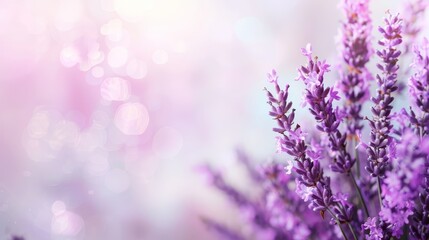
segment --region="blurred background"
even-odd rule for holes
[[[333,64],[338,63],[335,39],[342,13],[337,7],[338,1],[278,0],[50,0],[0,0],[0,239],[7,239],[14,234],[37,240],[60,239],[110,240],[217,239],[200,221],[200,216],[208,216],[233,225],[235,214],[227,200],[209,186],[198,172],[198,166],[207,162],[224,172],[229,180],[242,189],[251,189],[236,161],[235,150],[238,146],[248,153],[256,163],[265,163],[275,157],[275,139],[263,89],[267,84],[266,73],[276,67],[283,82],[292,82],[296,75],[296,69],[305,59],[300,56],[300,48],[311,42],[316,54]],[[397,10],[402,1],[373,1],[372,6],[374,22],[378,26],[386,9]],[[292,95],[298,105],[301,100],[301,85],[294,83]]]

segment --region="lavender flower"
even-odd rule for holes
[[[421,46],[416,45],[414,49],[415,55],[414,61],[412,67],[415,73],[410,79],[409,87],[413,102],[417,107],[419,113],[420,111],[419,117],[415,112],[411,106],[409,115],[410,121],[415,127],[415,132],[417,132],[420,137],[423,137],[421,150],[425,150],[426,156],[426,164],[424,168],[425,170],[425,177],[423,185],[423,190],[419,196],[419,205],[414,208],[414,214],[411,219],[411,233],[418,239],[429,239],[429,159],[429,150],[429,145],[426,139],[429,132],[429,115],[427,114],[429,109],[429,53],[428,55],[429,44],[428,40],[425,38]]]
[[[366,175],[360,179],[359,189],[360,188],[362,192],[362,194],[366,197],[364,198],[370,201],[376,197],[377,196],[377,192],[376,183],[373,178],[367,175]]]
[[[429,42],[427,38],[425,38],[420,46],[416,45],[414,49],[415,57],[412,66],[414,73],[411,77],[409,83],[410,92],[413,102],[417,108],[419,112],[417,113],[411,107],[410,116],[410,122],[416,127],[416,131],[421,135],[425,135],[428,134],[429,128],[429,61]]]
[[[368,219],[362,226],[363,230],[366,230],[367,234],[364,239],[371,240],[389,240],[391,237],[390,229],[389,229],[387,224],[382,220],[378,217],[373,217],[375,218],[368,218]]]
[[[281,138],[278,138],[280,149],[293,157],[296,162],[295,172],[300,176],[297,188],[301,188],[305,187],[310,188],[311,192],[309,207],[314,211],[319,211],[323,218],[325,211],[329,212],[338,224],[349,223],[352,221],[352,206],[346,205],[334,197],[330,185],[330,178],[325,176],[318,160],[316,159],[310,159],[307,155],[307,146],[304,135],[301,129],[300,125],[294,123],[294,113],[295,109],[292,109],[292,103],[288,101],[288,94],[289,84],[282,90],[278,83],[278,77],[274,69],[271,74],[268,74],[269,81],[274,84],[276,92],[276,97],[267,89],[267,94],[271,108],[270,115],[278,122],[278,127],[272,130],[281,134]],[[328,70],[328,65],[323,62],[309,60],[309,67],[305,68],[301,68],[302,75],[307,75],[311,74],[313,78],[305,78],[301,79],[308,85],[311,86],[309,91],[320,91],[316,82],[323,82],[323,73]],[[337,123],[335,117],[326,122],[321,122],[317,127],[320,129],[335,130]],[[311,59],[311,47],[309,45],[302,53]],[[325,97],[331,92],[328,89],[319,94]],[[336,98],[336,93],[330,94],[332,99]],[[313,98],[309,103],[315,106]],[[320,113],[320,120],[324,116]],[[314,112],[315,116],[318,113]]]
[[[378,69],[382,72],[376,75],[378,89],[372,99],[372,118],[362,116],[365,102],[369,94],[369,81],[372,75],[366,67],[373,53],[370,43],[372,27],[368,0],[342,0],[342,5],[347,19],[341,23],[339,48],[344,64],[340,69],[340,78],[334,87],[327,86],[324,75],[330,71],[330,65],[313,56],[311,45],[307,45],[301,52],[307,59],[306,64],[298,69],[299,75],[297,79],[305,84],[304,103],[316,121],[315,129],[304,129],[295,122],[295,110],[289,96],[289,85],[280,88],[278,75],[274,70],[268,74],[268,79],[274,86],[274,91],[266,90],[270,109],[269,114],[278,124],[272,130],[277,133],[277,153],[284,153],[288,155],[281,164],[271,163],[262,167],[262,172],[255,171],[246,155],[240,152],[238,156],[255,184],[252,189],[260,187],[260,196],[252,200],[224,181],[220,173],[210,170],[213,185],[230,198],[246,216],[245,222],[251,226],[250,234],[256,239],[273,240],[292,239],[296,240],[311,239],[355,239],[386,240],[408,238],[409,232],[417,239],[429,239],[429,42],[426,38],[421,44],[414,47],[415,58],[411,68],[413,74],[409,81],[410,97],[412,104],[409,111],[403,109],[397,112],[393,111],[394,94],[398,89],[399,59],[404,57],[399,50],[403,34],[416,35],[421,28],[407,15],[404,31],[399,16],[388,13],[384,26],[379,28],[383,38],[377,43],[382,47],[376,53],[379,58]],[[217,232],[223,232],[224,238],[241,239],[233,230],[215,222],[209,222]],[[352,168],[359,158],[369,159],[362,175],[357,172],[358,181],[355,180]],[[345,99],[343,108],[337,107],[337,102],[340,98],[337,87],[343,92]],[[421,7],[413,10],[420,14],[426,6],[422,1],[414,0]],[[365,141],[363,136],[368,129],[370,140]],[[368,119],[369,129],[365,128],[362,119]],[[360,145],[348,144],[347,140],[358,141]],[[350,185],[355,186],[356,192],[350,191]],[[375,198],[378,194],[380,203],[376,205]],[[327,212],[330,216],[329,221],[325,220]],[[329,166],[332,171],[324,171]],[[360,203],[363,208],[355,208]],[[350,178],[344,179],[344,174]]]
[[[383,231],[378,225],[378,219],[374,217],[375,218],[368,218],[368,219],[363,225],[363,230],[367,230],[369,232],[367,240],[378,240],[383,238]]]
[[[262,183],[264,179],[263,178],[261,173],[253,166],[248,155],[241,149],[237,149],[236,152],[237,158],[240,163],[245,167],[252,180],[256,183]]]
[[[211,180],[212,185],[222,192],[238,207],[240,208],[242,212],[244,217],[245,217],[256,226],[263,229],[270,228],[271,226],[268,218],[266,213],[260,204],[256,202],[252,201],[235,188],[226,182],[223,177],[219,172],[212,168],[208,166],[204,166],[203,169]]]
[[[294,238],[292,239],[301,240],[308,239],[314,226],[315,222],[303,222],[304,216],[308,214],[304,206],[303,202],[299,200],[295,194],[291,194],[291,190],[288,183],[293,179],[291,175],[285,174],[281,165],[279,164],[270,164],[264,168],[264,175],[268,178],[269,182],[265,189],[265,206],[269,215],[270,223],[273,226],[279,229],[284,229]]]
[[[282,227],[277,226],[274,221],[273,213],[272,209],[266,207],[265,203],[262,201],[252,201],[241,193],[234,187],[226,183],[222,175],[214,169],[208,166],[205,166],[201,169],[211,178],[211,184],[213,185],[231,200],[241,211],[243,217],[248,224],[252,225],[253,234],[258,236],[258,239],[274,240],[277,239],[286,239],[290,234]],[[232,230],[227,227],[206,218],[202,218],[203,222],[218,233],[228,239],[241,239],[241,237]]]
[[[369,85],[368,80],[372,79],[371,75],[365,66],[368,62],[373,52],[370,41],[371,37],[372,26],[370,17],[369,4],[369,0],[343,0],[341,5],[347,19],[341,23],[339,35],[339,49],[341,57],[346,65],[339,67],[340,77],[339,86],[345,97],[345,104],[344,109],[347,115],[347,134],[351,137],[357,137],[357,133],[361,131],[363,127],[361,121],[363,118],[361,115],[362,105],[364,101],[368,99],[369,93]]]
[[[426,169],[424,182],[423,187],[423,191],[419,195],[419,207],[414,209],[414,214],[411,218],[411,225],[410,230],[413,236],[414,236],[418,239],[429,239],[429,170],[429,164],[427,164],[429,160],[427,156],[426,160]]]
[[[318,239],[325,240],[338,239],[331,225],[327,226],[325,221],[319,217],[302,202],[294,192],[296,188],[294,182],[296,178],[293,174],[285,174],[282,164],[271,163],[262,167],[263,171],[260,176],[264,180],[261,185],[255,187],[264,187],[261,196],[253,201],[253,206],[258,206],[259,211],[266,221],[266,225],[259,224],[258,218],[254,218],[250,217],[244,218],[245,224],[251,226],[251,236],[256,239],[275,240],[291,239],[296,240]],[[223,224],[202,216],[201,220],[209,229],[217,233],[217,235],[223,239],[236,240],[249,238],[244,232],[235,230]],[[205,166],[203,170],[212,177],[212,183],[219,186],[228,185],[224,180],[220,181],[213,181],[213,176],[223,179],[220,173],[209,167]],[[237,205],[237,197],[231,197],[231,192],[240,192],[232,186],[228,186],[229,191],[225,191],[225,187],[216,187],[226,195]],[[243,215],[254,216],[255,208],[244,207],[240,205]],[[244,166],[247,171],[249,171],[248,166]],[[215,182],[224,182],[224,184],[219,184]],[[330,228],[330,232],[325,230]]]
[[[24,237],[18,236],[12,236],[12,240],[25,240]]]
[[[201,220],[207,227],[209,229],[216,232],[219,236],[222,236],[222,239],[229,240],[242,240],[246,239],[244,238],[237,233],[225,226],[224,225],[207,218],[201,218]]]
[[[290,175],[285,173],[282,167],[282,165],[278,164],[271,164],[264,167],[264,176],[269,180],[267,188],[270,189],[269,193],[277,193],[273,194],[285,204],[281,208],[286,208],[290,210],[295,210],[299,212],[304,212],[305,208],[303,202],[298,199],[296,194],[290,194],[291,189],[289,184],[294,178]],[[272,202],[270,200],[266,202]]]
[[[227,196],[238,206],[244,208],[252,208],[254,207],[252,202],[245,196],[232,186],[226,183],[222,175],[217,171],[211,167],[207,165],[206,166],[202,166],[200,169],[206,176],[211,184],[226,195]]]
[[[334,110],[333,105],[334,100],[339,100],[338,93],[334,88],[326,87],[324,85],[324,74],[329,71],[329,65],[324,61],[319,61],[316,56],[313,60],[312,54],[311,45],[307,45],[307,47],[301,50],[304,56],[306,56],[308,61],[307,66],[302,66],[299,70],[299,75],[297,80],[302,80],[307,86],[305,98],[306,102],[310,105],[310,111],[318,123],[316,126],[317,129],[328,134],[328,137],[331,149],[334,155],[333,163],[330,168],[335,172],[336,172],[349,174],[355,162],[355,161],[346,150],[346,136],[341,133],[338,128],[340,123],[341,123],[338,117],[338,109]]]
[[[425,11],[429,3],[427,0],[410,0],[405,2],[403,14],[402,14],[404,22],[403,32],[405,37],[404,46],[405,51],[404,52],[405,54],[412,50],[412,46],[416,39],[422,28],[422,24],[424,17]]]
[[[390,120],[393,100],[392,93],[398,89],[396,85],[397,77],[397,72],[400,66],[396,64],[401,53],[397,48],[402,41],[401,32],[401,20],[398,15],[393,16],[389,13],[389,17],[384,19],[386,25],[383,29],[381,26],[378,30],[383,34],[383,39],[378,42],[384,49],[377,51],[377,55],[382,59],[383,65],[377,63],[377,67],[382,71],[382,75],[377,75],[377,82],[378,84],[377,95],[371,99],[375,105],[371,109],[374,117],[369,121],[371,128],[371,141],[367,150],[368,156],[368,163],[365,169],[374,177],[384,177],[386,171],[389,167],[389,161],[386,147],[389,143],[389,135],[392,125]]]
[[[402,134],[401,139],[396,142],[392,141],[391,147],[395,149],[388,151],[395,153],[388,157],[392,160],[392,171],[386,172],[386,177],[383,182],[383,191],[384,205],[381,210],[379,215],[388,225],[393,236],[399,237],[403,234],[402,230],[404,225],[409,224],[409,217],[413,214],[414,202],[417,197],[417,194],[420,187],[424,172],[426,155],[421,149],[422,145],[419,137],[409,130]]]

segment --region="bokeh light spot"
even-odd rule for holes
[[[108,78],[103,81],[100,88],[101,97],[106,100],[109,101],[123,101],[127,100],[130,96],[130,92],[129,85],[127,81],[121,78],[115,77],[111,78]]]
[[[50,147],[54,150],[60,150],[64,145],[68,144],[72,147],[77,141],[77,140],[79,133],[79,129],[75,123],[63,120],[56,123],[53,128],[49,142]]]
[[[80,151],[89,152],[93,151],[97,148],[103,146],[106,141],[107,137],[107,135],[104,129],[94,126],[89,129],[81,133],[79,137],[79,141],[78,148]]]
[[[60,61],[63,65],[64,66],[69,68],[74,66],[80,61],[80,57],[78,52],[77,49],[71,46],[69,46],[64,48],[63,48],[60,54]]]
[[[27,153],[28,157],[34,161],[45,161],[53,159],[55,156],[52,151],[47,142],[39,139],[25,139],[24,142],[24,147]]]
[[[137,59],[133,59],[129,61],[126,68],[126,72],[128,76],[134,79],[141,79],[145,77],[147,73],[147,67],[143,61]]]
[[[63,214],[66,210],[66,206],[64,202],[60,201],[55,201],[52,205],[51,209],[52,213],[52,214],[57,215]]]
[[[91,71],[92,76],[96,78],[102,78],[104,75],[104,69],[102,67],[98,66],[94,67]]]
[[[138,135],[143,134],[147,127],[149,123],[149,114],[145,106],[140,103],[125,103],[120,106],[117,110],[114,121],[115,125],[123,134],[128,135]]]
[[[50,124],[50,120],[49,116],[47,112],[38,112],[33,115],[27,127],[28,133],[30,137],[35,138],[41,138],[46,135],[49,129]]]
[[[118,47],[114,47],[109,51],[108,58],[108,64],[113,68],[117,68],[121,67],[125,65],[128,59],[128,49],[122,46],[116,46]]]
[[[68,211],[61,212],[63,213],[53,215],[51,225],[51,230],[53,234],[58,235],[67,236],[71,236],[69,237],[75,236],[80,233],[84,225],[83,219],[78,215],[72,212]]]
[[[102,26],[100,30],[101,34],[106,35],[110,41],[117,42],[121,40],[123,36],[122,25],[122,21],[119,19],[112,19],[107,23]]]

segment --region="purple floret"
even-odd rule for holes
[[[387,146],[390,140],[389,135],[393,126],[390,120],[393,106],[392,103],[394,99],[392,95],[398,88],[396,84],[397,80],[397,73],[399,68],[398,59],[401,53],[397,46],[402,42],[401,31],[401,20],[398,15],[393,16],[390,13],[388,18],[385,18],[385,27],[379,27],[379,32],[382,33],[383,38],[377,42],[383,48],[377,51],[377,55],[381,58],[383,64],[377,64],[378,69],[383,72],[376,76],[378,87],[376,96],[372,98],[374,105],[371,109],[373,116],[369,121],[371,129],[371,138],[370,143],[367,149],[368,156],[368,162],[365,168],[373,177],[384,177],[389,167],[389,162],[387,150]]]

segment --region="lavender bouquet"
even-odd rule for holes
[[[397,14],[387,11],[383,26],[378,27],[381,37],[373,48],[372,24],[368,0],[343,0],[341,7],[346,15],[339,32],[339,58],[342,63],[335,67],[339,74],[335,82],[324,78],[331,69],[329,63],[314,56],[310,43],[301,50],[307,64],[299,67],[297,81],[305,84],[304,105],[314,118],[314,125],[302,126],[295,122],[296,103],[289,99],[290,84],[280,87],[279,78],[275,70],[268,74],[268,80],[274,87],[274,91],[266,90],[270,109],[269,115],[278,123],[273,132],[278,133],[278,152],[286,153],[290,158],[263,167],[259,174],[246,163],[248,171],[262,191],[260,198],[251,200],[226,183],[221,174],[209,168],[213,185],[223,192],[246,213],[245,223],[251,226],[247,232],[233,230],[219,223],[204,218],[205,223],[227,239],[425,239],[429,239],[429,40],[418,35],[421,29],[421,20],[429,1],[408,1],[403,14]],[[394,108],[399,97],[408,97],[409,107],[403,101],[398,108]],[[411,66],[399,66],[405,58],[413,58]],[[370,61],[376,62],[376,71],[370,71],[368,65]]]

